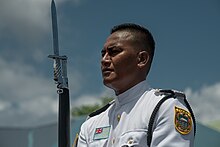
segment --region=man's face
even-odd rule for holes
[[[106,42],[102,51],[101,70],[102,70],[103,82],[106,86],[115,90],[116,94],[119,94],[127,90],[136,84],[136,80],[138,79],[138,65],[137,67],[138,62],[137,58],[138,54],[138,50],[134,48],[134,44],[131,39],[132,36],[131,33],[123,31],[119,31],[112,34],[107,38]]]

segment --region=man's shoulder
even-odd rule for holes
[[[159,101],[164,97],[168,96],[172,98],[182,99],[186,98],[185,94],[183,92],[172,89],[161,89],[151,88],[151,89],[143,94],[143,96],[148,98],[151,102],[152,101],[158,102]]]
[[[94,128],[95,127],[100,125],[101,124],[103,125],[108,124],[109,117],[108,116],[108,111],[112,108],[110,107],[114,104],[114,100],[108,103],[108,104],[97,110],[89,114],[86,120],[87,121],[84,121],[81,127],[81,131],[83,131],[83,130],[87,132],[87,134],[91,134]]]
[[[185,94],[181,91],[176,90],[172,89],[154,89],[154,94],[157,96],[165,96],[169,95],[175,98],[185,98]]]
[[[160,100],[165,97],[173,98],[181,101],[187,98],[186,97],[186,96],[184,92],[172,89],[152,89],[151,91],[152,95],[153,93],[154,99]]]
[[[153,89],[153,87],[150,91],[146,92],[143,96],[143,101],[150,109],[154,109],[157,105],[161,105],[157,103],[166,103],[165,106],[168,103],[180,103],[184,104],[186,100],[186,97],[184,93],[183,92],[171,89],[172,90],[168,89]]]
[[[110,102],[104,106],[97,110],[96,110],[88,115],[87,120],[93,117],[97,116],[106,111],[107,111],[107,110],[111,105],[115,103],[115,100],[114,100]]]

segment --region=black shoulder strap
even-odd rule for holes
[[[107,104],[103,107],[95,111],[90,114],[89,113],[89,118],[97,115],[103,112],[108,109],[108,108],[113,102],[113,101]]]
[[[194,128],[194,137],[196,134],[196,121],[195,116],[191,107],[189,104],[189,103],[185,97],[184,99],[184,103],[185,101],[186,106],[191,114],[193,120]]]
[[[147,145],[150,147],[151,142],[152,140],[153,130],[153,126],[156,115],[160,107],[163,103],[164,102],[168,99],[171,98],[176,98],[175,93],[174,91],[170,90],[160,90],[160,92],[165,93],[166,93],[166,96],[161,99],[156,106],[153,111],[150,118],[148,126],[147,139]],[[194,136],[196,132],[196,124],[195,117],[191,108],[188,102],[184,96],[184,101],[186,105],[186,106],[190,112],[191,113],[194,125]]]
[[[166,92],[168,93],[168,92],[171,94],[167,95],[160,100],[154,109],[151,115],[148,126],[147,139],[147,145],[150,147],[151,142],[152,140],[153,130],[153,126],[156,115],[159,109],[163,102],[172,97],[174,97],[174,92],[170,90],[171,91]]]

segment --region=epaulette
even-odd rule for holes
[[[155,91],[155,95],[166,95],[164,96],[170,95],[171,96],[172,94],[173,98],[186,98],[185,94],[183,92],[175,90],[170,90],[158,89]]]
[[[88,115],[87,119],[88,119],[97,115],[98,115],[108,109],[109,107],[110,106],[116,101],[114,100],[110,102],[101,108],[95,111]]]

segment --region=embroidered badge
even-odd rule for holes
[[[192,119],[191,114],[187,111],[181,108],[175,106],[175,119],[174,121],[176,130],[180,133],[184,135],[189,134],[192,129]]]
[[[96,128],[95,131],[94,135],[93,140],[96,140],[105,139],[109,137],[110,127],[111,126],[106,126],[108,127],[104,127]]]

